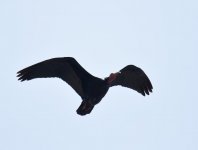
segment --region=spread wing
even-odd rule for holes
[[[82,97],[83,97],[82,79],[85,78],[91,77],[92,75],[87,72],[74,58],[70,57],[65,57],[61,58],[54,58],[47,60],[41,62],[33,65],[22,70],[18,72],[17,73],[19,78],[18,80],[22,81],[29,80],[37,78],[41,78],[56,77],[60,78],[66,82]]]
[[[149,79],[142,69],[139,68],[133,65],[129,65],[120,70],[120,72],[116,78],[110,85],[110,86],[114,86],[119,85],[130,88],[140,93],[144,96],[145,96],[145,92],[148,96],[150,91],[151,93],[153,88],[153,87]]]

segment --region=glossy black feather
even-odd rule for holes
[[[84,95],[82,87],[82,79],[87,78],[87,79],[92,78],[92,75],[87,72],[74,58],[70,57],[65,57],[61,58],[55,58],[43,61],[39,63],[33,65],[22,70],[18,72],[17,72],[19,79],[17,80],[26,81],[24,80],[29,80],[37,78],[41,78],[56,77],[60,78],[66,82],[82,97],[84,96]]]
[[[111,84],[110,86],[114,86],[119,85],[130,88],[134,90],[135,90],[140,93],[144,96],[147,94],[148,96],[150,91],[151,93],[153,88],[153,87],[149,79],[142,69],[139,68],[133,65],[129,65],[120,70],[120,72],[117,77]]]

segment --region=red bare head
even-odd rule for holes
[[[115,72],[117,73],[111,73],[108,78],[107,82],[109,83],[107,84],[111,84],[117,77],[119,73],[120,72]]]

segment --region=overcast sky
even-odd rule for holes
[[[0,0],[0,50],[1,54],[0,65],[1,70],[0,121],[0,150],[7,150],[133,150],[198,150],[198,97],[197,92],[198,78],[197,61],[198,51],[198,2],[194,0],[149,0],[69,0]],[[22,83],[17,81],[16,72],[25,67],[46,59],[65,56],[75,57],[80,64],[93,75],[103,78],[114,72],[118,71],[128,64],[132,64],[142,68],[149,77],[153,84],[154,92],[149,96],[144,97],[135,91],[126,88],[118,87],[111,88],[106,96],[94,109],[91,114],[83,117],[75,113],[81,102],[80,97],[65,83],[59,79],[37,79]]]

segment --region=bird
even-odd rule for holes
[[[71,57],[56,57],[58,58],[53,58],[40,62],[28,67],[21,70],[17,72],[17,76],[19,81],[26,81],[38,78],[45,78],[56,77],[61,79],[71,86],[76,93],[81,97],[82,101],[80,105],[76,111],[78,115],[84,116],[85,115],[90,114],[94,107],[101,101],[108,91],[110,87],[117,86],[119,85],[136,91],[144,96],[149,95],[152,91],[153,87],[149,79],[142,69],[133,65],[128,65],[123,68],[119,71],[111,74],[103,79],[94,76],[88,72],[77,62],[75,58]]]

